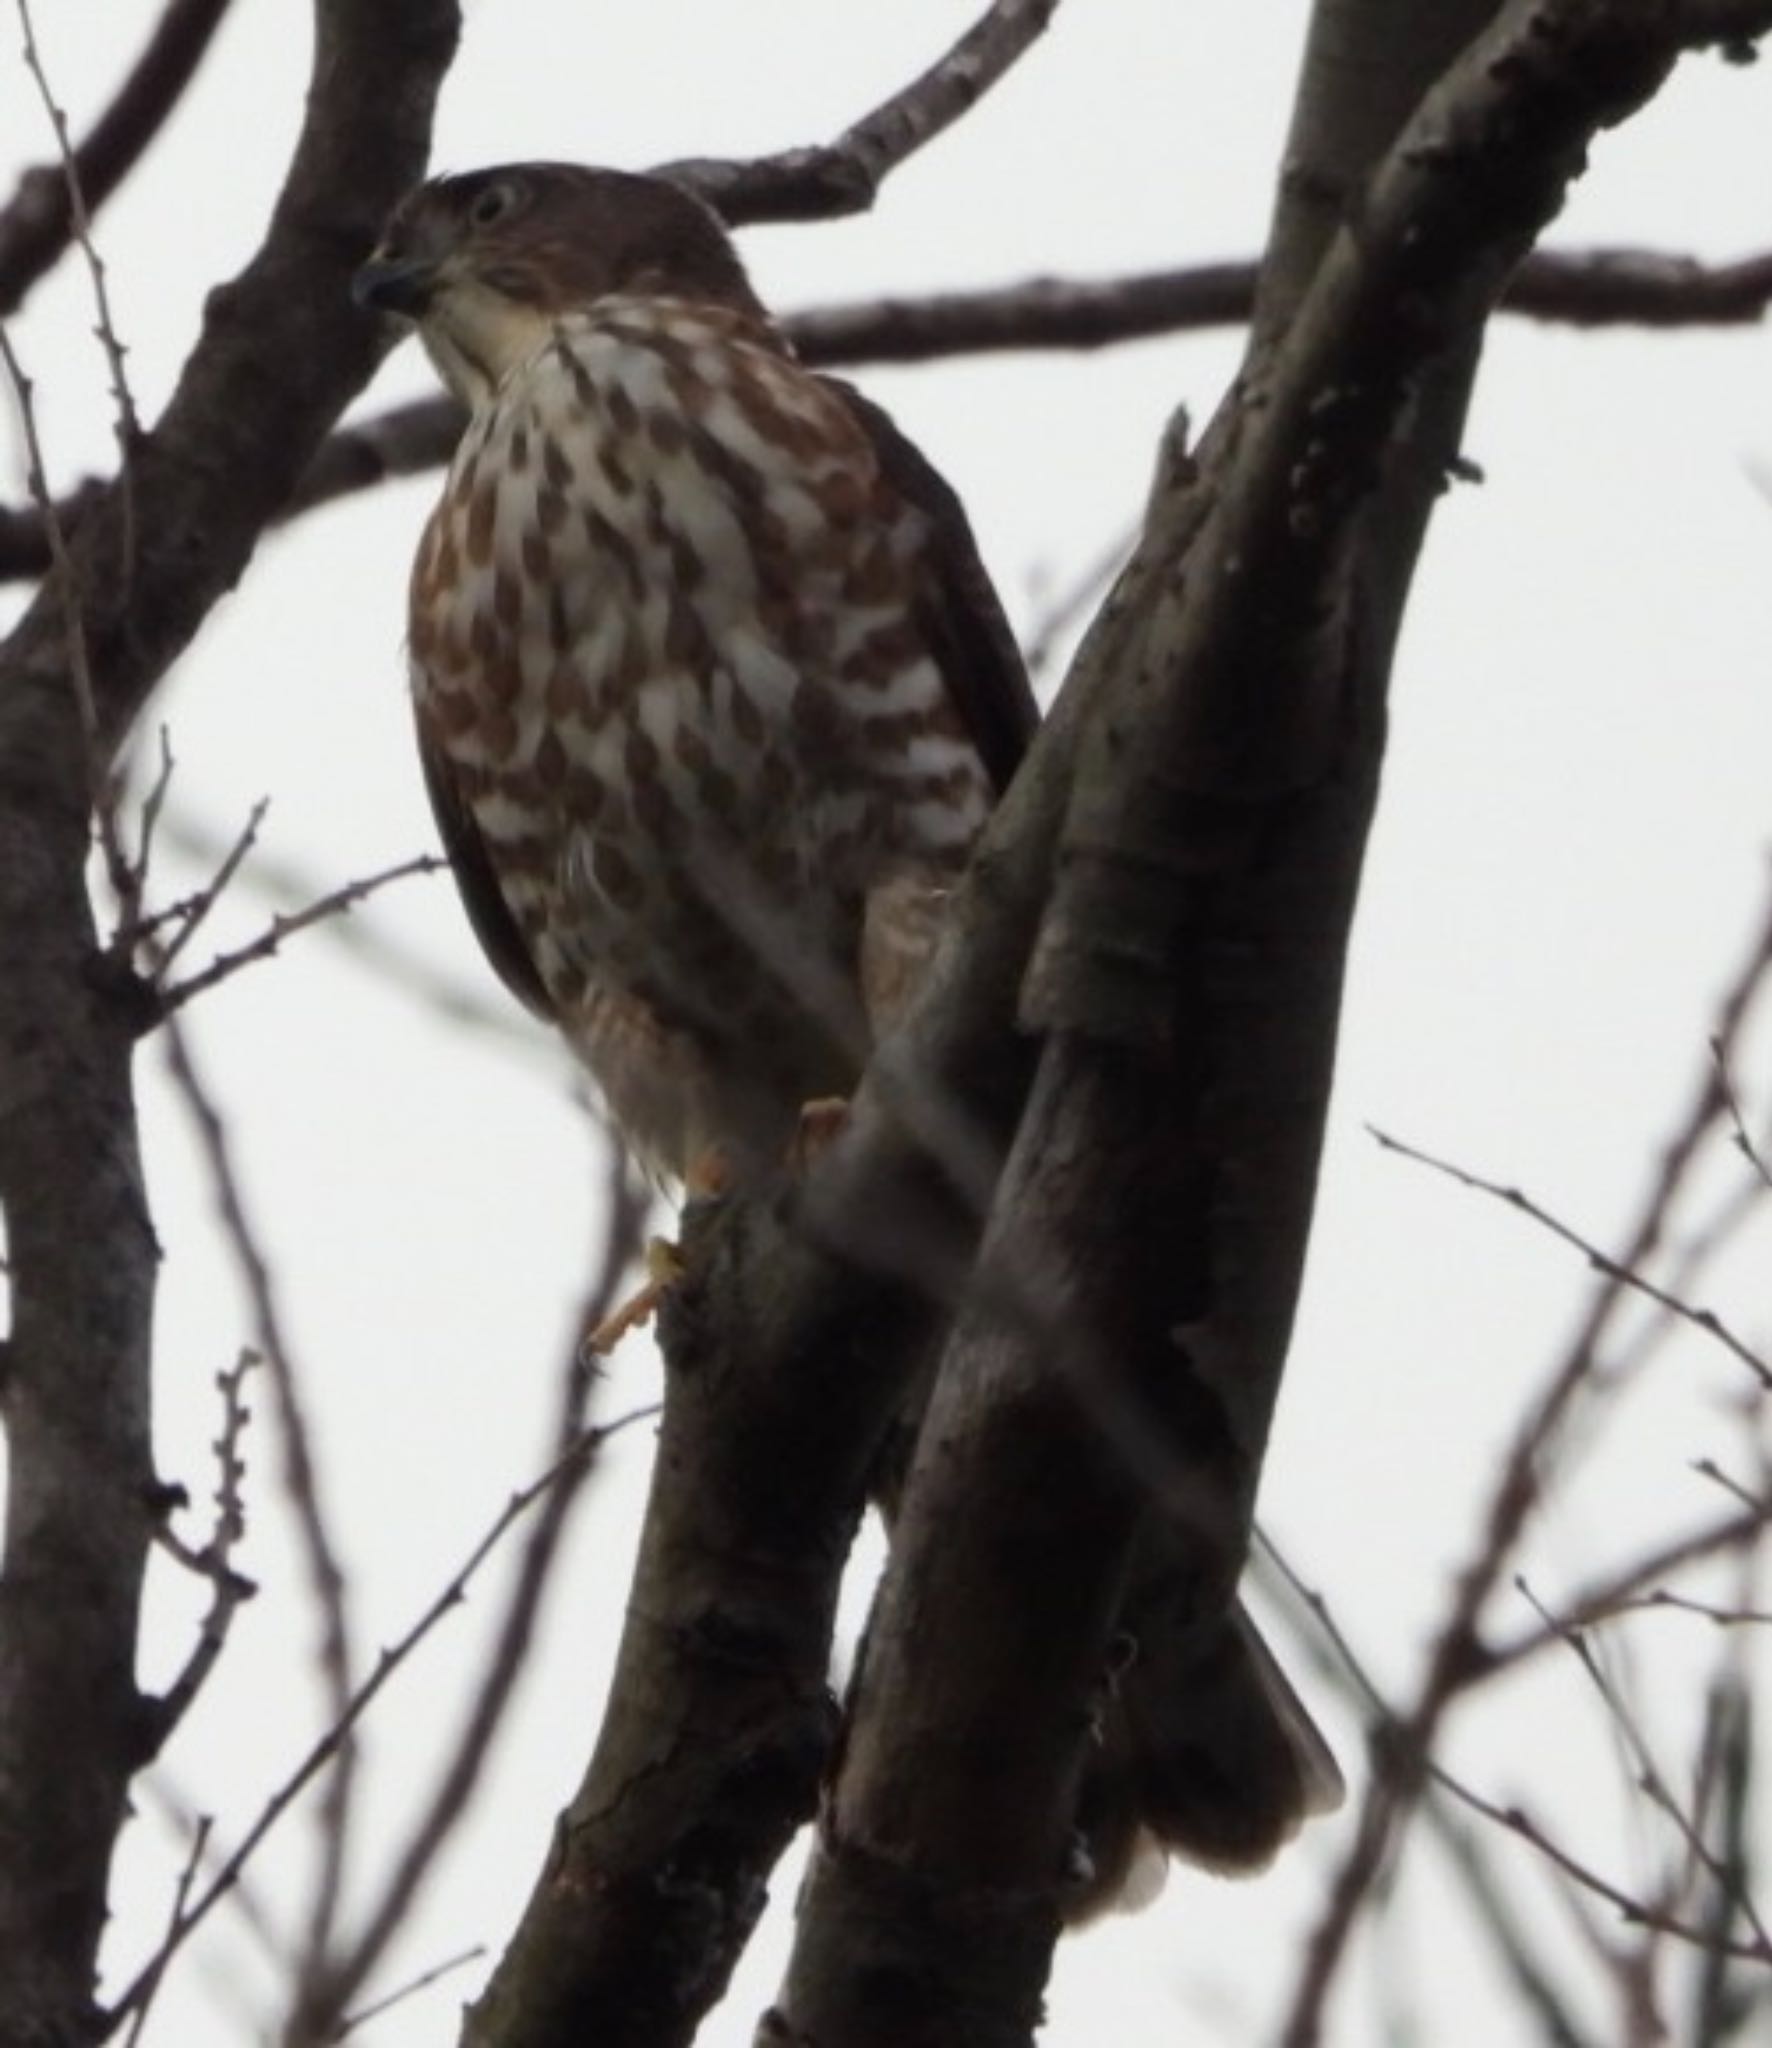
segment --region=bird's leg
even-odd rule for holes
[[[685,1267],[679,1247],[670,1240],[653,1236],[645,1247],[646,1281],[581,1338],[581,1351],[593,1357],[607,1357],[626,1335],[650,1322],[667,1291],[681,1280]],[[734,1177],[730,1157],[720,1146],[707,1146],[690,1163],[685,1174],[685,1201],[715,1200],[728,1192]]]
[[[683,1263],[677,1246],[669,1240],[655,1237],[649,1239],[644,1252],[647,1280],[581,1338],[581,1352],[596,1357],[607,1357],[630,1331],[643,1327],[654,1315],[666,1291],[682,1277]]]

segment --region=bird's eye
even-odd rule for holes
[[[483,228],[493,225],[505,218],[514,210],[518,202],[518,189],[509,182],[501,181],[486,187],[476,194],[469,207],[469,218],[472,225]]]

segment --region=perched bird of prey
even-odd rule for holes
[[[944,899],[1038,718],[1022,665],[954,495],[876,406],[799,364],[754,294],[718,218],[688,193],[656,178],[541,163],[435,180],[409,198],[356,286],[361,301],[408,316],[471,419],[414,564],[409,633],[419,744],[434,809],[469,913],[491,961],[523,1001],[559,1026],[597,1082],[628,1144],[657,1170],[727,1181],[779,1161],[806,1102],[848,1092],[875,1026],[902,1001],[934,940]]]
[[[904,1000],[937,937],[944,901],[1038,720],[1022,664],[955,496],[876,405],[800,363],[755,295],[719,219],[696,197],[658,178],[538,162],[433,180],[403,203],[355,287],[361,303],[407,317],[470,418],[412,571],[409,638],[419,744],[429,793],[469,916],[493,964],[523,1002],[558,1025],[595,1079],[629,1145],[663,1172],[730,1183],[778,1163],[808,1101],[849,1091],[875,1031]],[[1140,1825],[1220,1865],[1261,1863],[1321,1798],[1333,1763],[1243,1617],[1163,1644],[1167,1579],[1156,1569],[1139,1595],[1151,1635],[1110,1703],[1112,1774],[1084,1796],[1099,1891],[1125,1872]]]

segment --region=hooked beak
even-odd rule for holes
[[[355,274],[351,288],[353,301],[363,309],[396,314],[415,321],[422,317],[436,288],[438,265],[434,258],[390,255],[378,250]]]

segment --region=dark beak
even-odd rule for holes
[[[412,320],[421,318],[435,289],[437,265],[431,258],[389,255],[378,251],[356,272],[352,284],[352,298],[363,309],[396,314]]]

